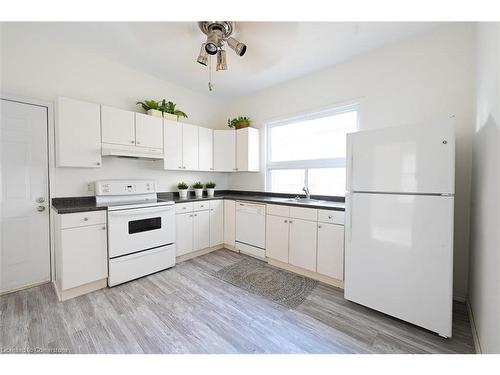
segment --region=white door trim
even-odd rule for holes
[[[55,192],[55,169],[54,128],[55,130],[54,121],[54,104],[53,102],[27,97],[10,94],[0,91],[0,99],[2,99],[25,104],[38,106],[47,108],[47,138],[48,158],[47,162],[48,170],[48,209],[50,213],[51,207],[52,192]],[[54,225],[51,214],[49,214],[49,237],[50,259],[50,278],[49,282],[55,281],[55,267],[54,244],[54,235],[53,231]]]

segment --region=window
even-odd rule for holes
[[[358,122],[358,112],[355,105],[296,119],[292,119],[268,125],[267,132],[268,157],[267,164],[267,190],[273,192],[297,194],[303,193],[301,188],[308,186],[311,194],[345,196],[346,139],[346,134],[357,130]]]

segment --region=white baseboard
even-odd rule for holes
[[[32,288],[37,286],[45,284],[50,282],[50,279],[47,279],[43,280],[28,284],[12,289],[0,291],[0,297],[1,295],[5,295],[7,294],[12,293],[26,289]]]
[[[59,300],[59,301],[63,301],[79,296],[101,289],[106,288],[107,286],[107,277],[99,280],[69,289],[64,290],[60,290],[56,282],[53,282],[53,285]]]
[[[179,256],[176,257],[176,263],[180,263],[193,258],[210,253],[211,252],[224,248],[223,244],[220,244],[215,246],[199,250],[186,254]]]
[[[477,331],[473,313],[469,300],[465,301],[469,320],[471,327],[474,344],[476,353],[478,354],[482,354],[482,351]]]

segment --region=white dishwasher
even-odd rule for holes
[[[265,258],[265,252],[266,206],[263,204],[259,204],[236,201],[236,248],[243,253],[263,259]]]

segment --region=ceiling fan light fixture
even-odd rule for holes
[[[239,42],[239,41],[232,37],[230,37],[226,39],[228,46],[233,49],[238,56],[242,56],[246,53],[247,47],[244,43]]]
[[[205,50],[208,54],[213,55],[217,54],[218,48],[221,43],[221,38],[218,31],[211,31],[207,36],[207,40],[205,44]]]
[[[226,51],[220,48],[217,54],[217,62],[216,69],[217,71],[222,70],[227,70]]]
[[[205,47],[205,43],[202,43],[199,55],[196,61],[202,65],[207,66],[208,56]]]

